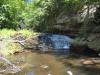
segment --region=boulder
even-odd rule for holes
[[[100,50],[100,33],[93,33],[89,35],[88,38],[89,42],[87,43],[90,48],[94,49],[94,50],[99,52]]]
[[[14,34],[13,36],[10,36],[14,39],[12,40],[16,40],[20,41],[25,40],[25,37],[22,36],[22,33],[18,33]]]
[[[86,60],[82,61],[82,64],[85,65],[91,65],[95,64],[94,61],[90,60]]]
[[[19,43],[24,49],[37,49],[39,42],[37,37],[35,36],[28,38],[24,40],[19,41],[21,40],[14,40],[15,43]]]

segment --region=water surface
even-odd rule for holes
[[[78,59],[74,58],[76,59],[71,59],[71,61],[69,61],[69,58],[65,60],[66,62],[65,64],[64,61],[59,60],[59,57],[54,55],[48,54],[33,53],[31,52],[22,52],[24,53],[20,53],[13,55],[9,56],[8,58],[11,62],[19,67],[20,67],[21,71],[15,74],[10,74],[6,73],[2,75],[69,75],[68,72],[72,72],[73,75],[100,75],[100,68],[96,68],[81,66],[80,67]],[[68,64],[68,62],[72,63],[76,63],[72,65],[73,64]],[[99,67],[100,67],[100,65],[98,66]]]
[[[19,66],[20,67],[22,71],[18,73],[14,74],[11,75],[65,75],[65,68],[64,63],[63,65],[60,61],[56,60],[56,58],[54,56],[46,54],[42,54],[36,53],[26,52],[28,53],[21,53],[14,55],[10,56],[9,58],[14,64]]]

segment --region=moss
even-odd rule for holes
[[[76,38],[78,39],[74,39],[72,43],[73,46],[79,46],[87,44],[86,43],[86,41],[84,41],[84,38]]]
[[[99,51],[100,51],[100,38],[96,38],[95,36],[95,39],[89,42],[88,41],[88,46],[93,49]]]

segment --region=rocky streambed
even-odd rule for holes
[[[7,71],[0,73],[2,75],[100,75],[100,63],[94,63],[90,61],[94,60],[94,58],[83,58],[85,57],[77,58],[69,57],[61,56],[57,56],[50,54],[43,54],[29,51],[25,50],[27,51],[24,51],[20,53],[16,53],[13,55],[8,56],[10,57],[6,57],[7,59],[8,60],[13,64],[21,70],[15,73],[10,72],[13,70],[9,71],[9,74]],[[95,60],[100,60],[99,58]]]
[[[5,39],[0,41],[1,42],[0,47],[0,49],[4,49],[6,53],[6,50],[8,49],[10,53],[8,54],[11,54],[6,57],[3,56],[4,60],[3,65],[2,64],[2,59],[0,62],[1,67],[0,71],[3,71],[1,72],[0,73],[0,75],[100,75],[100,58],[94,58],[80,57],[76,57],[68,56],[70,57],[62,56],[58,56],[53,54],[47,53],[38,53],[38,51],[33,47],[34,43],[36,45],[38,45],[37,41],[35,40],[37,42],[34,42],[34,38],[30,38],[32,39],[27,39],[25,43],[29,45],[26,45],[27,48],[25,50],[25,46],[24,48],[21,48],[18,42],[19,40],[16,41],[16,39],[12,40],[13,39]],[[7,47],[9,44],[10,48],[8,48]],[[28,49],[30,48],[31,50]],[[10,50],[15,50],[13,51]],[[10,62],[8,63],[5,62]],[[29,43],[26,43],[27,42]],[[5,63],[7,64],[4,64]]]
[[[20,67],[21,71],[19,71],[19,72],[12,75],[65,75],[66,74],[65,69],[65,68],[64,64],[57,60],[56,61],[56,57],[52,56],[53,55],[45,54],[33,53],[29,51],[25,51],[27,52],[18,53],[10,56],[8,58],[11,62],[19,67]],[[5,74],[8,75],[10,74]]]

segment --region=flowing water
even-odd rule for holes
[[[92,68],[84,67],[84,65],[82,66],[81,67],[79,64],[79,59],[78,61],[76,57],[76,59],[71,59],[71,61],[69,61],[69,58],[65,58],[67,59],[63,61],[60,59],[59,59],[60,57],[58,56],[60,55],[56,56],[52,54],[47,54],[35,53],[34,51],[34,53],[30,51],[25,51],[21,53],[16,53],[13,55],[8,56],[6,61],[6,59],[2,59],[11,64],[14,64],[16,70],[17,69],[19,68],[20,69],[19,72],[15,73],[16,72],[11,72],[10,74],[9,69],[8,67],[8,73],[7,71],[3,72],[0,72],[0,75],[100,75],[100,69],[100,65],[98,65],[99,68]],[[60,52],[61,54],[61,51],[58,51],[57,49],[58,54]],[[74,64],[74,67],[72,64],[70,63],[74,63]],[[78,65],[80,66],[77,66],[75,66],[76,65]],[[11,71],[13,71],[12,68]],[[3,45],[5,44],[0,44]],[[1,69],[1,64],[0,67]],[[58,45],[57,46],[58,48]],[[62,48],[62,45],[61,46]]]
[[[50,34],[43,34],[45,35],[40,35],[39,37],[40,41],[45,45],[42,45],[42,47],[44,51],[48,50],[48,47],[52,49],[53,53],[55,53],[57,55],[66,55],[70,54],[70,46],[72,41],[73,41],[70,37],[62,35]]]

